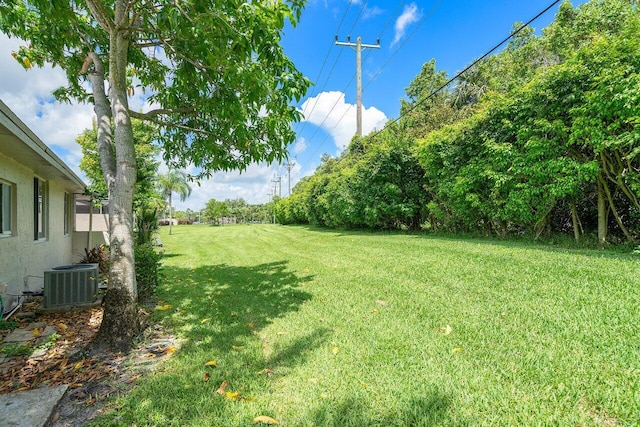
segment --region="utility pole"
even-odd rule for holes
[[[274,190],[273,192],[274,196],[277,195],[280,197],[281,197],[281,180],[282,176],[280,175],[274,174],[274,178],[272,181],[274,184]]]
[[[272,215],[267,211],[266,212],[267,218],[264,219],[267,221],[271,221],[271,219]],[[269,198],[269,202],[272,202],[272,196],[274,193],[270,191],[270,192],[267,193]],[[275,222],[275,221],[276,220],[272,221]]]
[[[350,36],[347,36],[347,42],[338,42],[338,34],[335,37],[335,44],[339,46],[355,47],[356,55],[356,74],[357,86],[356,90],[357,106],[357,129],[356,133],[358,137],[362,137],[362,81],[361,58],[361,50],[368,48],[380,48],[380,40],[378,39],[376,45],[368,44],[362,44],[360,35],[357,38],[355,44],[350,42]]]
[[[288,196],[291,196],[291,170],[295,165],[297,163],[289,161],[285,164],[286,169],[287,167],[288,177]]]

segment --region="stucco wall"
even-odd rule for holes
[[[33,186],[34,172],[0,153],[0,179],[16,184],[14,198],[16,205],[15,225],[11,236],[0,238],[0,283],[7,284],[7,291],[3,296],[6,306],[10,307],[24,290],[39,291],[43,285],[43,272],[52,267],[77,262],[77,257],[73,257],[72,247],[73,241],[73,223],[68,235],[64,235],[64,189],[43,175],[39,177],[48,182],[48,208],[47,239],[34,241]]]
[[[78,262],[85,254],[85,248],[89,248],[89,231],[77,231],[73,233],[73,242],[72,253],[75,259],[74,262]],[[108,244],[108,233],[104,231],[93,231],[92,236],[91,247],[94,247],[105,244]]]

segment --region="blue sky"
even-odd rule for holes
[[[405,96],[405,89],[420,71],[422,64],[434,57],[437,67],[452,76],[507,36],[515,23],[527,21],[551,4],[552,0],[419,0],[412,1],[350,0],[308,0],[297,28],[286,26],[283,41],[285,52],[302,72],[315,83],[297,106],[306,113],[306,120],[293,126],[299,134],[289,150],[296,164],[291,171],[292,186],[302,177],[313,173],[323,153],[337,156],[356,132],[356,114],[355,53],[351,48],[334,46],[335,34],[344,42],[349,35],[353,43],[359,35],[363,43],[374,44],[380,37],[380,48],[363,50],[363,128],[365,134],[382,126],[387,120],[398,117],[401,99]],[[63,83],[65,75],[58,69],[46,68],[26,71],[10,56],[23,43],[0,34],[0,98],[46,143],[79,174],[80,148],[74,140],[82,130],[91,126],[93,111],[90,105],[61,105],[52,100],[51,91]],[[241,197],[251,203],[265,203],[273,186],[274,174],[282,175],[282,196],[288,194],[286,170],[283,166],[260,164],[251,166],[245,173],[218,173],[200,185],[193,185],[194,191],[186,201],[175,203],[178,209],[201,209],[211,197],[219,200]],[[539,31],[550,23],[558,9],[558,4],[532,25]],[[130,100],[133,109],[144,108],[144,99],[137,97]],[[585,1],[573,1],[574,6]]]
[[[297,28],[287,28],[283,44],[286,52],[302,72],[315,82],[315,86],[310,89],[307,99],[323,95],[306,110],[310,123],[297,125],[299,146],[292,149],[304,175],[316,168],[323,153],[336,155],[355,132],[356,85],[355,80],[355,51],[347,47],[336,46],[334,40],[336,33],[342,42],[350,35],[351,43],[360,35],[363,43],[374,44],[380,37],[380,49],[368,49],[363,51],[362,77],[363,81],[363,126],[365,134],[385,119],[398,118],[401,99],[405,97],[405,89],[419,73],[423,64],[433,58],[437,67],[452,76],[509,35],[514,23],[529,21],[553,2],[548,0],[494,0],[490,1],[456,0],[376,1],[310,0]],[[556,5],[532,25],[538,32],[552,21],[560,5]],[[349,110],[343,118],[344,108]],[[330,111],[335,104],[337,111]],[[333,126],[342,117],[341,123]],[[338,96],[344,96],[344,103]]]

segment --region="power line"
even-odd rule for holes
[[[324,92],[324,89],[329,80],[330,76],[332,75],[333,71],[335,68],[342,53],[342,51],[339,51],[339,53],[325,81],[321,90],[320,89],[320,93]],[[316,96],[315,99],[313,106],[310,111],[309,114],[310,115],[314,112],[319,100],[319,96]],[[302,128],[300,131],[301,134],[303,130],[304,130],[308,121],[304,121]],[[320,95],[317,92],[316,95]],[[303,114],[304,116],[304,111]]]
[[[364,86],[363,89],[365,89],[381,74],[385,67],[389,64],[412,37],[433,14],[441,4],[444,0],[438,0],[436,4],[431,8],[424,18],[412,31],[403,41],[387,60],[382,66],[369,80]]]
[[[311,141],[317,134],[320,130],[322,126],[326,121],[329,118],[330,114],[335,108],[340,100],[338,97],[328,113],[320,124],[316,128],[314,132],[309,139]],[[327,135],[316,148],[310,157],[313,157],[328,138]],[[346,93],[347,88],[348,88],[355,77],[355,72],[349,81],[343,89],[341,93]],[[350,109],[346,109],[339,121],[330,129],[334,129],[337,125],[337,124],[341,122],[344,117],[349,110]]]
[[[390,24],[395,18],[398,12],[405,2],[405,0],[401,0],[398,5],[394,11],[390,16],[386,23],[378,35],[377,38],[381,38],[385,31],[386,31]]]
[[[351,33],[355,27],[355,26],[359,20],[363,13],[367,4],[368,0],[366,0],[364,1],[359,13],[353,23],[349,31],[348,30],[348,34],[352,34]]]
[[[323,92],[342,54],[342,50],[340,50],[320,90],[315,92],[311,95],[312,97],[316,94]],[[347,16],[349,10],[352,3],[350,1],[344,12],[336,30],[336,34],[339,32]],[[319,80],[332,48],[334,45],[332,42],[325,56],[321,69],[316,78],[317,82],[319,82]],[[312,107],[308,114],[310,115],[314,112],[320,97],[316,97]],[[307,109],[310,104],[306,103],[302,113],[302,114],[306,119],[307,113]],[[308,122],[304,121],[299,133],[303,132]],[[299,121],[294,130],[296,134],[298,133]],[[360,13],[358,16],[362,13],[362,8]],[[293,158],[297,158],[297,155]]]
[[[295,162],[287,161],[286,165],[285,163],[286,170],[287,168],[288,180],[288,196],[291,196],[291,172],[292,168],[297,164]]]
[[[315,80],[317,82],[319,82],[321,76],[330,54],[332,48],[335,45],[331,42],[329,48],[326,53],[320,70]],[[351,6],[351,2],[350,2],[345,10],[339,23],[336,32],[339,32]],[[329,74],[329,75],[325,81],[325,86],[335,67],[335,62],[333,66]],[[303,110],[302,113],[304,117],[308,105],[308,103]],[[321,92],[324,88],[324,84],[321,90]],[[295,130],[297,133],[297,125]],[[336,64],[339,57],[337,57]],[[341,55],[341,50],[340,53]],[[315,109],[315,104],[314,107]],[[312,110],[313,112],[313,107]],[[304,125],[303,128],[304,130]]]
[[[378,49],[380,48],[379,38],[375,45],[369,44],[363,44],[359,35],[355,44],[350,42],[349,36],[347,42],[339,42],[337,35],[335,43],[337,46],[355,47],[356,55],[356,79],[357,81],[356,96],[357,126],[356,135],[360,137],[362,136],[362,77],[361,66],[362,62],[361,53],[362,49],[369,49],[373,48]]]
[[[393,54],[370,80],[362,87],[362,91],[375,79],[411,38],[424,23],[428,18],[432,16],[436,9],[439,7],[443,0],[439,0],[429,11],[426,16],[417,27],[416,27],[396,50]],[[309,140],[312,140],[319,131],[319,129],[326,121],[334,110],[340,100],[338,98],[336,101]],[[383,34],[386,29],[393,20],[394,16],[399,10],[404,1],[396,8],[396,9],[389,20],[388,20],[380,34]],[[335,129],[339,123],[343,120],[349,110],[347,108],[338,121],[334,125],[331,130]],[[329,135],[327,135],[316,148],[316,149],[313,153],[314,156],[324,143],[328,139]],[[342,91],[346,94],[346,90],[354,79],[353,76]],[[313,111],[318,102],[319,98],[318,96],[315,100]],[[369,52],[364,59],[366,62]]]
[[[562,0],[555,0],[542,11],[518,28],[488,51],[450,79],[441,86],[432,92],[425,98],[415,104],[407,111],[403,114],[387,123],[387,125],[382,129],[373,134],[370,138],[374,139],[379,134],[383,132],[386,128],[398,122],[402,118],[432,98],[438,93],[469,70],[496,50],[505,43],[547,12]]]

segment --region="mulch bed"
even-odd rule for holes
[[[33,348],[39,350],[32,354],[7,357],[0,363],[0,394],[10,393],[44,387],[66,384],[70,387],[49,422],[48,426],[82,426],[97,416],[112,395],[125,393],[134,385],[136,380],[146,373],[152,371],[158,363],[171,355],[179,344],[174,337],[166,333],[162,327],[158,326],[148,328],[141,344],[126,354],[107,351],[88,351],[87,347],[99,329],[102,318],[102,307],[85,310],[51,314],[42,314],[30,319],[20,320],[20,327],[26,327],[32,322],[45,322],[47,326],[54,326],[58,334],[48,340],[46,344],[36,347],[35,343],[44,328],[34,330]],[[33,311],[38,302],[26,303],[22,311]],[[2,330],[0,334],[0,340],[5,338],[9,332]]]

